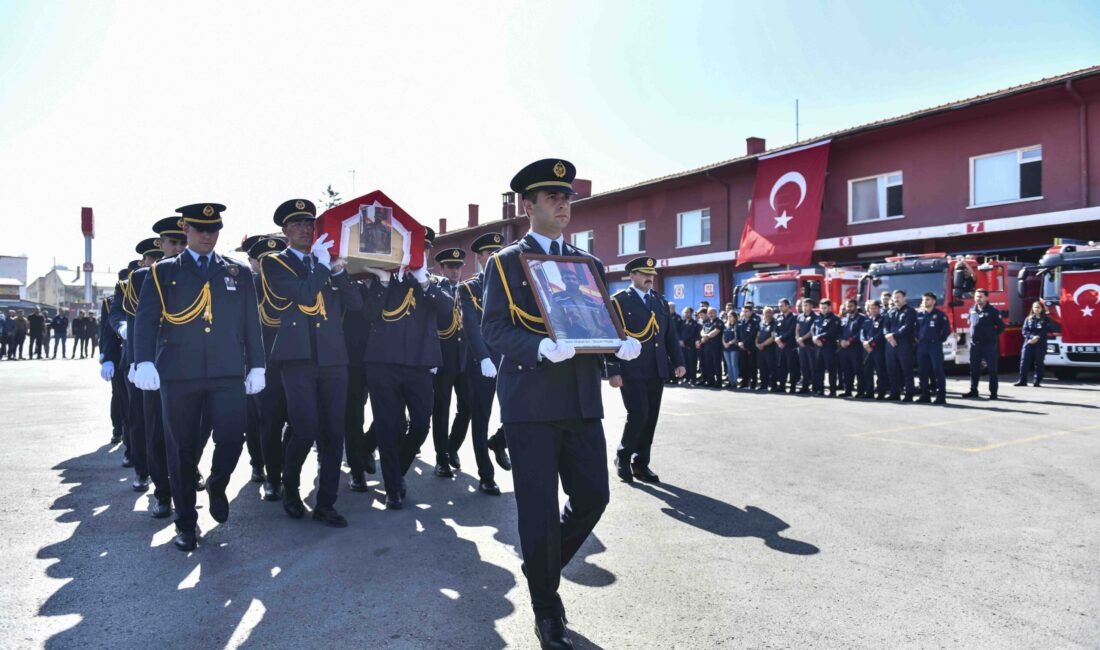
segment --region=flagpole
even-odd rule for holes
[[[799,100],[796,98],[796,142],[800,142],[800,133],[799,112]]]

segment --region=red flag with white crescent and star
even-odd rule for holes
[[[745,224],[737,257],[737,265],[753,262],[765,262],[796,265],[808,265],[811,261],[813,248],[817,235],[822,203],[830,140],[771,155],[761,157],[758,162],[750,211]]]
[[[1080,271],[1063,271],[1060,278],[1062,283],[1058,315],[1061,321],[1062,337],[1063,343],[1082,343],[1095,344],[1100,343],[1100,270],[1084,270]]]

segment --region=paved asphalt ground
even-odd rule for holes
[[[612,505],[565,576],[562,589],[575,639],[580,648],[1100,648],[1100,385],[1051,383],[1042,389],[1004,387],[1001,402],[951,400],[950,408],[669,388],[652,463],[665,482],[658,486],[612,484]],[[286,518],[278,504],[261,502],[243,456],[231,488],[232,519],[216,526],[199,496],[204,545],[189,555],[171,547],[172,526],[147,516],[148,497],[131,491],[120,448],[109,445],[108,391],[92,361],[0,362],[0,431],[4,452],[0,459],[0,648],[338,648],[535,648],[526,589],[521,577],[511,476],[500,472],[503,498],[482,497],[469,473],[453,481],[434,478],[427,463],[416,463],[406,510],[384,512],[377,495],[342,491],[337,506],[352,524],[342,531]],[[605,388],[607,441],[616,441],[624,416],[619,396]],[[959,393],[965,382],[951,379],[949,391]],[[462,459],[473,466],[469,442]]]

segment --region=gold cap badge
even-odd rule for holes
[[[457,258],[460,256],[460,251],[456,249],[457,250],[452,251],[452,257]]]
[[[501,236],[499,235],[495,235],[494,234],[493,239],[495,243],[500,243],[501,241]]]
[[[562,161],[558,161],[553,168],[554,175],[558,178],[562,178],[566,175],[567,171],[565,166]]]
[[[300,200],[298,200],[295,204],[296,209],[301,210],[305,209],[305,205],[304,201]]]
[[[213,216],[215,210],[211,205],[207,205],[203,208],[202,212],[204,216],[209,217]]]
[[[647,267],[653,267],[655,266],[655,262],[656,261],[651,258],[647,259],[646,263]]]
[[[268,248],[273,249],[277,246],[276,241],[272,239],[273,240],[268,240],[267,245]]]

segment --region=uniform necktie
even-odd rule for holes
[[[313,268],[313,260],[312,255],[306,255],[302,257],[308,272],[312,272]]]
[[[205,255],[200,255],[198,259],[200,271],[205,278],[208,272],[208,257]]]
[[[560,246],[557,240],[552,240],[550,247],[550,256],[561,256],[561,251]]]
[[[656,312],[655,306],[655,302],[652,293],[647,293],[645,296],[645,303],[647,308],[652,312]]]

